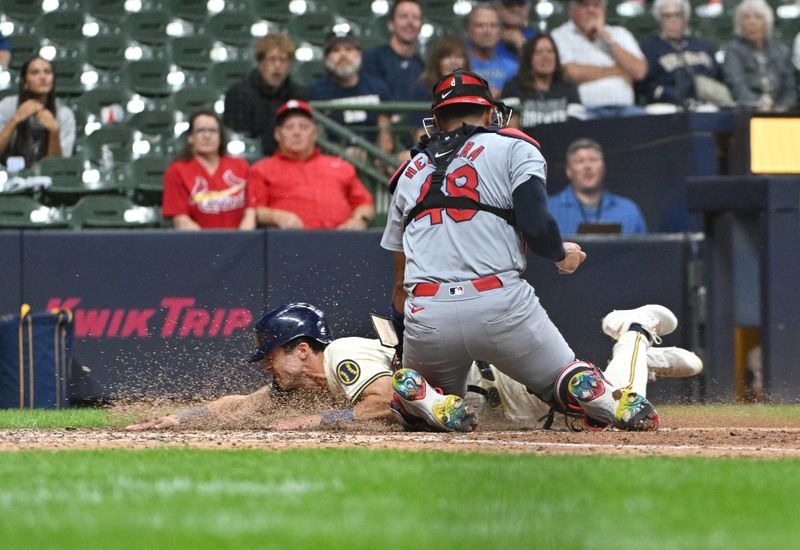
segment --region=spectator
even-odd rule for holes
[[[332,33],[328,38],[324,50],[325,62],[328,73],[323,77],[313,82],[309,87],[309,97],[314,100],[325,100],[343,103],[368,104],[377,104],[390,98],[390,93],[383,82],[367,74],[361,72],[362,54],[360,42],[350,31],[345,34]],[[335,120],[371,140],[375,140],[384,152],[391,153],[393,146],[389,115],[375,111],[353,110],[339,111],[328,114]],[[371,129],[378,126],[377,132]]]
[[[633,35],[623,27],[605,25],[606,0],[570,0],[569,7],[570,21],[556,28],[552,34],[561,58],[566,79],[578,85],[581,102],[589,111],[591,117],[625,116],[641,114],[645,111],[634,105],[635,98],[632,83],[646,77],[647,63]]]
[[[643,98],[646,103],[670,103],[683,106],[693,102],[703,101],[702,90],[698,90],[695,84],[695,76],[700,75],[719,81],[721,77],[721,70],[715,59],[715,49],[710,44],[689,35],[688,24],[691,14],[691,6],[688,0],[656,0],[651,11],[659,26],[659,33],[646,39],[641,46],[648,63],[648,73],[641,85]]]
[[[460,68],[470,71],[471,67],[464,42],[458,38],[450,36],[445,36],[438,40],[428,51],[425,68],[410,90],[410,101],[433,102],[433,87],[444,75],[452,73],[455,69]],[[421,113],[412,113],[409,117],[409,121],[414,129],[414,141],[416,141],[423,131],[423,119],[432,117],[430,109]]]
[[[595,140],[583,138],[571,143],[567,149],[566,160],[566,172],[571,184],[562,192],[549,198],[549,208],[559,226],[560,231],[565,234],[577,234],[580,224],[617,223],[621,225],[621,234],[639,234],[647,232],[645,221],[638,206],[631,200],[612,193],[604,189],[605,168],[602,148]]]
[[[725,49],[725,59],[723,65],[723,73],[737,103],[761,111],[785,111],[792,108],[797,101],[796,79],[791,63],[791,55],[788,47],[773,37],[774,14],[770,6],[763,0],[745,0],[736,7],[734,18],[736,38],[729,42]]]
[[[403,101],[410,101],[410,89],[423,70],[424,64],[418,53],[419,45],[418,39],[422,25],[422,8],[417,0],[400,0],[393,3],[389,13],[388,27],[391,34],[389,43],[366,51],[363,57],[363,71],[372,77],[382,81],[394,100]]]
[[[8,157],[22,157],[25,162],[25,167],[29,168],[40,159],[47,156],[71,157],[75,139],[76,125],[74,113],[56,98],[55,76],[50,62],[40,57],[36,56],[29,59],[21,66],[18,95],[6,97],[0,101],[0,163],[6,164]]]
[[[577,88],[564,80],[558,52],[554,40],[548,35],[541,34],[526,43],[522,50],[519,73],[504,87],[501,97],[506,104],[516,110],[510,123],[515,127],[530,128],[540,124],[563,122],[570,117],[585,118],[585,109],[581,106]]]
[[[501,30],[501,39],[498,45],[498,51],[503,55],[518,57],[525,43],[537,35],[537,32],[528,25],[531,4],[529,0],[498,0],[495,4],[500,18]]]
[[[472,10],[465,18],[465,28],[467,51],[472,68],[475,72],[488,81],[494,95],[498,96],[500,91],[507,81],[517,73],[519,65],[516,54],[512,54],[506,50],[497,49],[501,35],[500,20],[498,12],[492,5],[480,3],[474,6]]]
[[[181,230],[193,230],[219,228],[250,230],[256,227],[255,218],[254,197],[247,185],[248,164],[245,160],[227,155],[224,129],[218,116],[212,110],[201,110],[192,114],[184,140],[184,148],[179,158],[170,164],[164,174],[163,211],[164,218],[172,218],[174,227]]]
[[[0,67],[7,69],[10,63],[12,52],[12,47],[9,41],[0,32]]]
[[[277,109],[275,135],[279,148],[274,155],[258,162],[251,167],[249,178],[257,197],[257,216],[259,223],[282,228],[318,228],[365,229],[376,215],[372,197],[358,178],[352,165],[336,157],[322,155],[316,145],[318,129],[314,122],[311,107],[304,101],[291,100]]]
[[[306,91],[291,80],[290,74],[296,47],[289,37],[281,33],[271,33],[258,40],[253,47],[257,65],[246,78],[232,85],[225,94],[225,106],[223,121],[226,127],[252,138],[261,138],[264,155],[271,155],[276,149],[277,145],[274,140],[274,112],[282,104],[292,98],[306,98]]]

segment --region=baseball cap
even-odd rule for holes
[[[313,112],[311,106],[306,101],[294,99],[291,99],[280,106],[275,113],[277,125],[282,124],[283,120],[289,115],[295,113],[302,114],[313,120]]]
[[[336,46],[344,43],[352,45],[360,50],[361,46],[358,37],[348,30],[347,32],[341,32],[333,31],[327,36],[324,48],[324,55],[326,55]]]

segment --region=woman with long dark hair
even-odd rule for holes
[[[55,77],[52,66],[46,59],[37,56],[27,60],[20,69],[19,91],[16,97],[10,96],[0,101],[0,163],[6,164],[8,157],[22,157],[25,161],[25,167],[29,168],[40,159],[46,156],[71,157],[75,138],[75,117],[73,111],[56,99],[55,84]]]
[[[570,117],[585,118],[585,111],[581,105],[577,88],[564,80],[558,50],[554,40],[548,35],[541,33],[524,44],[520,57],[520,67],[517,75],[504,86],[501,97],[506,104],[515,111],[511,124],[517,127],[528,128],[541,124],[563,122]]]
[[[194,230],[209,228],[255,230],[256,224],[254,197],[247,183],[248,164],[246,160],[227,155],[225,135],[221,120],[215,112],[210,110],[199,110],[191,115],[188,129],[185,134],[183,150],[176,160],[170,164],[164,174],[164,183],[162,213],[165,218],[172,218],[175,229]]]

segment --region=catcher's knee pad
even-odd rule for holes
[[[576,360],[566,366],[557,377],[554,388],[554,401],[552,405],[556,411],[569,416],[582,418],[585,428],[592,430],[604,430],[609,423],[597,419],[587,411],[580,400],[575,397],[575,383],[580,377],[575,376],[584,373],[591,373],[602,378],[602,373],[592,364],[584,361]]]
[[[427,431],[456,431],[465,432],[472,431],[476,424],[476,418],[472,410],[462,398],[456,395],[444,395],[431,386],[419,373],[411,369],[404,368],[399,370],[392,376],[393,395],[391,409],[394,415],[407,430],[416,431],[422,431],[427,425]]]

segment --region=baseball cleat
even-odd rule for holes
[[[391,409],[394,415],[406,429],[416,431],[420,429],[419,421],[425,422],[429,430],[449,432],[453,431],[468,432],[474,430],[476,423],[476,418],[470,407],[462,398],[456,395],[444,395],[431,386],[419,373],[411,369],[399,369],[392,377],[392,384],[394,392]]]
[[[678,347],[650,347],[647,352],[646,356],[649,373],[655,376],[676,378],[689,377],[697,375],[703,371],[703,362],[696,354],[688,350]]]
[[[669,309],[660,305],[651,304],[628,310],[614,310],[602,319],[602,331],[615,340],[619,340],[623,333],[629,330],[631,324],[638,324],[648,331],[655,343],[661,343],[661,337],[671,333],[677,328],[677,318]]]
[[[651,403],[643,396],[627,388],[618,389],[605,380],[600,372],[596,370],[578,372],[568,382],[568,392],[580,405],[588,417],[584,419],[587,428],[595,430],[602,429],[608,425],[624,430],[635,431],[645,431],[657,429],[660,423],[659,415]]]

